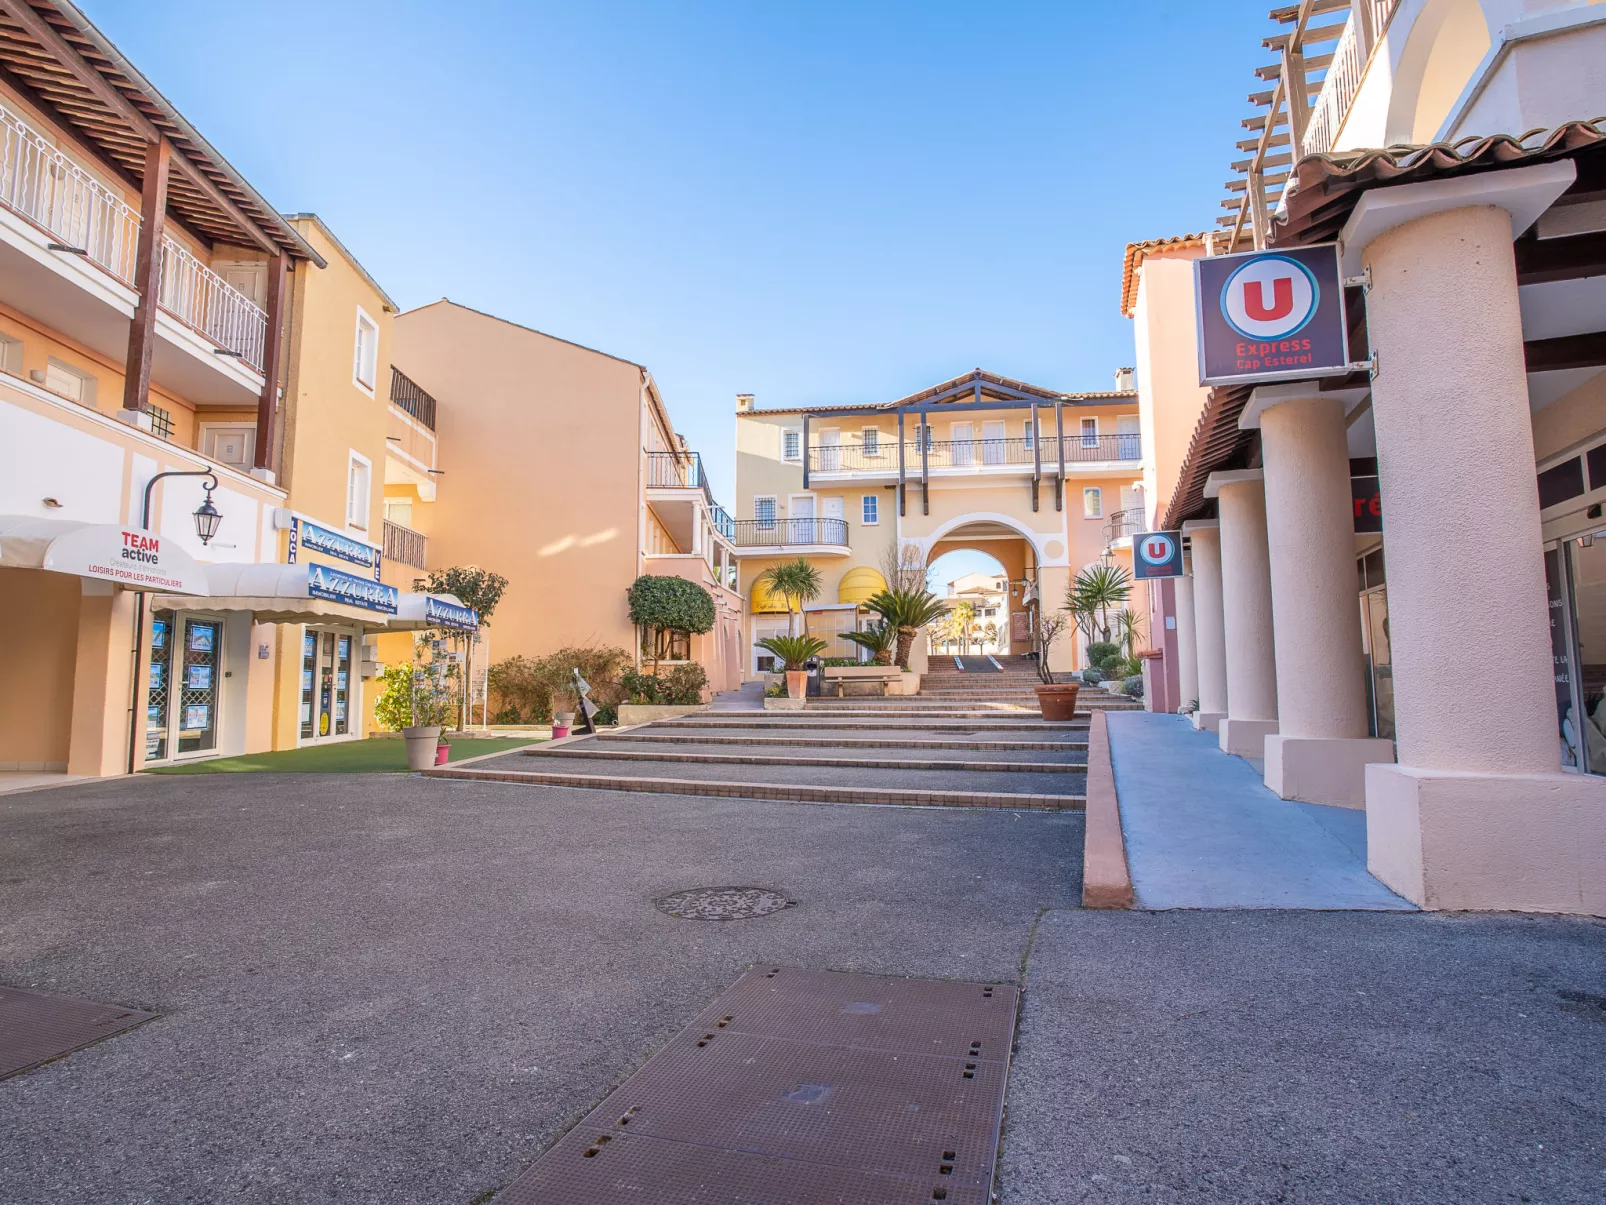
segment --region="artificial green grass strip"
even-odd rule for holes
[[[153,774],[193,774],[275,772],[308,773],[406,773],[405,741],[398,738],[371,738],[365,740],[215,759],[149,769],[145,772]],[[450,746],[450,760],[454,762],[481,755],[501,752],[536,743],[536,739],[523,737],[457,739]]]

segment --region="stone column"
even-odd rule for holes
[[[1228,712],[1228,700],[1219,527],[1215,521],[1184,523],[1183,531],[1192,541],[1192,589],[1199,707],[1192,718],[1196,729],[1216,732]]]
[[[1606,779],[1560,772],[1558,731],[1532,435],[1510,218],[1507,209],[1475,203],[1478,188],[1542,177],[1540,167],[1458,181],[1457,207],[1409,220],[1371,237],[1362,255],[1372,277],[1367,320],[1380,365],[1373,392],[1384,522],[1399,764],[1366,767],[1369,867],[1393,889],[1425,907],[1606,913]]]
[[[1198,655],[1196,636],[1194,594],[1194,578],[1190,575],[1174,579],[1178,671],[1179,705],[1185,707],[1191,702],[1200,698]]]
[[[1218,499],[1220,512],[1223,619],[1226,653],[1228,715],[1218,731],[1222,750],[1252,759],[1264,756],[1264,736],[1277,732],[1277,690],[1264,487],[1260,469],[1211,473],[1204,494]]]
[[[1241,426],[1259,425],[1261,429],[1275,648],[1279,732],[1265,737],[1265,782],[1283,798],[1358,808],[1365,805],[1365,764],[1394,761],[1392,741],[1370,739],[1356,583],[1352,493],[1350,488],[1345,408],[1354,393],[1320,395],[1310,383],[1256,389]]]

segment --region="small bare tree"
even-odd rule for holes
[[[1050,650],[1055,642],[1071,623],[1070,615],[1064,610],[1050,612],[1039,610],[1036,623],[1035,640],[1038,652],[1037,669],[1039,677],[1044,685],[1054,685],[1054,678],[1049,666]]]
[[[888,545],[882,557],[881,569],[890,591],[915,593],[925,591],[927,578],[925,558],[916,542],[904,540]]]

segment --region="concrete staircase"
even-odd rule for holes
[[[939,706],[957,703],[964,706],[1011,707],[1037,711],[1037,701],[1033,688],[1039,681],[1033,662],[1017,658],[997,658],[1001,667],[990,672],[974,672],[958,668],[955,657],[928,657],[928,669],[922,680],[920,693],[912,699],[871,700],[888,704],[920,702]],[[1083,684],[1078,697],[1078,710],[1135,710],[1143,708],[1140,701]],[[958,661],[968,665],[983,659],[960,657]],[[821,701],[809,700],[810,707]]]
[[[1088,723],[1083,716],[1071,721],[1043,721],[1036,711],[982,707],[907,705],[918,700],[849,700],[846,707],[811,707],[803,712],[720,709],[592,737],[568,738],[459,768],[442,767],[425,772],[432,776],[485,779],[592,790],[720,796],[798,802],[1079,811],[1083,807]],[[903,704],[897,707],[864,707],[866,703]]]

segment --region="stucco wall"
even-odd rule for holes
[[[1134,319],[1147,500],[1152,514],[1162,514],[1174,490],[1193,433],[1208,398],[1208,390],[1199,384],[1192,261],[1202,256],[1203,248],[1186,249],[1146,255],[1139,269],[1140,281]]]
[[[641,477],[644,422],[641,367],[444,301],[397,316],[396,365],[437,399],[440,476],[438,498],[416,522],[427,523],[431,566],[479,565],[508,577],[510,584],[493,621],[496,661],[516,655],[538,657],[565,645],[604,644],[633,649],[635,638],[623,595],[637,574],[646,507]]]
[[[8,633],[4,653],[3,689],[0,693],[0,763],[17,761],[67,763],[70,742],[80,594],[78,578],[40,571],[0,568],[0,629]]]

